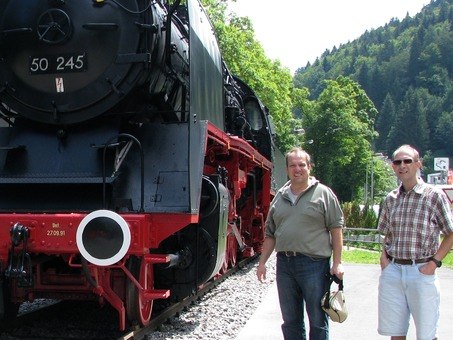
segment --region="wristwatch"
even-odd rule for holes
[[[441,261],[436,259],[437,258],[432,257],[431,256],[430,261],[433,261],[436,265],[439,269],[442,265],[442,262]]]

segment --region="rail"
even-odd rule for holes
[[[357,246],[358,243],[370,244],[374,245],[378,245],[382,244],[384,238],[379,232],[376,228],[344,228],[343,231],[344,238],[344,242],[348,250],[351,245]]]
[[[349,246],[353,246],[357,248],[372,248],[375,250],[380,250],[381,248],[380,246],[383,242],[384,236],[380,234],[376,228],[343,228],[343,240],[347,250],[349,250]],[[453,248],[449,250],[451,254],[453,252]],[[359,246],[362,244],[368,245],[370,246]],[[379,247],[373,246],[370,245],[379,245]]]

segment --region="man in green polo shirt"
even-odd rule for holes
[[[330,188],[322,184],[310,175],[311,166],[309,154],[300,148],[293,148],[286,155],[286,168],[289,180],[277,193],[271,205],[266,222],[266,235],[257,271],[257,277],[262,283],[266,276],[266,262],[275,249],[277,253],[276,278],[280,305],[283,320],[282,329],[285,340],[306,339],[304,319],[304,301],[310,324],[309,339],[314,340],[324,340],[329,338],[329,326],[327,316],[322,309],[320,302],[322,297],[329,285],[328,273],[336,275],[339,279],[343,278],[344,271],[341,261],[341,255],[343,243],[342,229],[344,222],[344,217],[337,198]]]

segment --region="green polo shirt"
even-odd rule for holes
[[[319,257],[323,258],[330,257],[332,253],[332,248],[329,230],[333,228],[342,228],[344,224],[343,213],[336,196],[330,188],[322,184],[313,177],[310,177],[309,188],[299,195],[293,204],[288,193],[290,189],[289,183],[285,184],[277,193],[272,202],[266,222],[266,237],[276,238],[275,251],[294,251],[302,253],[308,256]]]

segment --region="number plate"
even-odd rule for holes
[[[87,60],[86,53],[76,53],[72,54],[51,55],[43,56],[29,56],[29,71],[31,75],[44,74],[71,73],[76,72],[83,72],[87,70]]]

